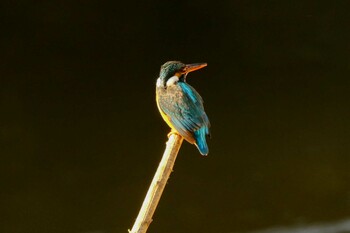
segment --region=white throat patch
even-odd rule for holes
[[[156,84],[157,87],[162,87],[163,85],[163,83],[161,79],[159,78],[158,77]]]
[[[178,76],[175,75],[173,76],[167,80],[166,85],[166,86],[170,87],[169,86],[176,84],[179,80]]]

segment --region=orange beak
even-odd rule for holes
[[[187,73],[198,70],[202,68],[207,66],[207,63],[195,63],[191,64],[187,64],[183,70],[183,73],[187,74]]]

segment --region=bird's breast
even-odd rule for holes
[[[181,88],[177,85],[172,85],[165,88],[163,87],[157,87],[156,89],[156,93],[159,98],[166,98],[169,100],[178,100],[182,98],[183,96],[183,92]]]
[[[165,113],[162,108],[166,107],[167,109],[171,109],[172,112],[176,112],[176,103],[175,105],[176,100],[174,99],[179,98],[179,97],[180,96],[175,94],[176,90],[172,90],[175,88],[170,87],[166,88],[162,87],[157,87],[156,90],[156,100],[158,109],[161,114],[162,117],[169,127],[175,130],[177,130],[176,129],[172,123],[171,120],[171,116]],[[163,106],[166,104],[168,106]]]

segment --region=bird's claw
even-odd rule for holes
[[[176,133],[176,131],[172,129],[168,134],[167,136],[169,139],[171,135],[174,134],[179,135],[177,131]]]

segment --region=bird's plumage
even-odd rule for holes
[[[206,141],[206,136],[210,134],[209,130],[210,126],[209,120],[204,110],[203,100],[196,90],[185,81],[187,73],[181,73],[185,66],[184,64],[179,62],[175,64],[169,64],[173,66],[168,68],[167,72],[161,69],[160,77],[157,82],[156,94],[157,98],[157,105],[163,118],[170,127],[181,135],[186,140],[192,144],[195,144],[202,155],[207,155],[209,151]],[[170,68],[175,67],[174,70]],[[166,62],[163,66],[167,64]]]

